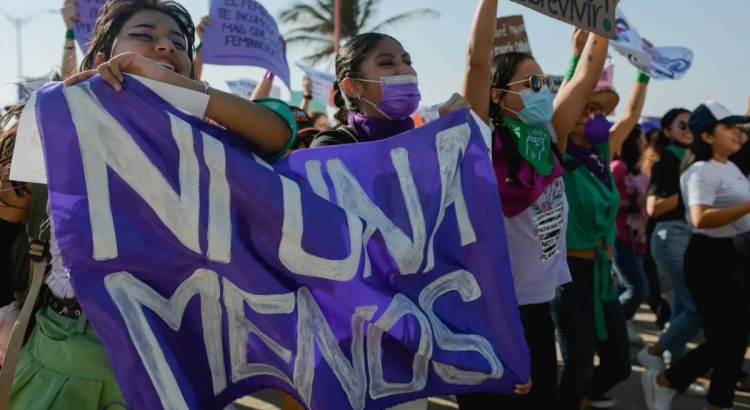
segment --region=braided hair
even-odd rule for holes
[[[510,185],[519,185],[518,174],[523,163],[523,159],[519,153],[516,139],[512,137],[512,132],[502,119],[503,115],[503,109],[499,104],[494,102],[490,94],[489,111],[489,118],[502,145],[501,149],[495,151],[493,142],[493,161],[503,161],[507,164],[508,170],[507,177],[505,182]],[[534,60],[530,55],[518,52],[510,52],[496,55],[493,60],[492,71],[492,80],[491,87],[501,90],[500,98],[501,102],[509,87],[510,81],[516,74],[521,63],[528,59]],[[551,147],[554,153],[562,163],[556,144],[551,140]]]
[[[362,62],[381,40],[389,39],[398,42],[397,40],[388,35],[380,33],[364,33],[353,37],[343,46],[339,50],[336,56],[335,62],[336,78],[333,84],[333,98],[334,104],[337,109],[334,117],[340,125],[348,125],[348,114],[353,111],[357,111],[358,109],[354,102],[345,94],[341,88],[342,81],[347,78],[359,78],[360,74],[359,69]]]

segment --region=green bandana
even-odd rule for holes
[[[554,155],[551,146],[551,139],[550,132],[545,128],[538,128],[507,117],[503,117],[504,122],[516,139],[519,153],[533,168],[538,174],[545,175],[550,175],[555,166]]]
[[[683,160],[685,154],[687,149],[685,148],[678,147],[673,145],[665,146],[666,150],[667,150],[673,154],[681,161]]]

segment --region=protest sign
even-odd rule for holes
[[[290,89],[290,71],[282,38],[275,20],[260,3],[254,0],[211,0],[210,15],[213,23],[206,28],[204,35],[203,60],[205,64],[251,66],[263,68],[272,72]]]
[[[317,101],[329,101],[329,96],[333,86],[335,79],[334,75],[319,71],[309,67],[298,64],[297,65],[312,82],[313,96]],[[335,107],[332,103],[330,106]]]
[[[511,52],[518,52],[532,55],[532,54],[522,14],[513,16],[499,17],[497,20],[495,38],[493,46],[495,55]]]
[[[405,134],[377,142],[298,151],[271,166],[247,141],[171,106],[139,82],[126,80],[122,93],[97,78],[72,87],[47,86],[36,93],[35,117],[45,154],[53,227],[78,299],[104,345],[129,409],[219,410],[236,398],[267,387],[287,391],[311,409],[379,410],[421,397],[482,391],[511,393],[514,384],[528,381],[529,359],[517,306],[495,176],[476,124],[463,109]]]
[[[258,81],[242,78],[232,81],[227,81],[227,84],[232,94],[248,99],[250,99],[254,90],[258,85]],[[280,89],[276,86],[272,86],[269,97],[272,98],[280,99],[281,95]]]
[[[76,40],[80,48],[84,53],[88,50],[88,46],[92,38],[95,24],[101,9],[108,0],[76,0],[76,4],[79,17],[74,26],[74,32]]]
[[[692,65],[693,57],[692,51],[683,47],[652,47],[646,44],[636,29],[627,19],[622,11],[617,9],[616,28],[617,39],[611,42],[612,46],[634,66],[655,80],[670,79],[676,80],[683,77]]]
[[[616,0],[566,0],[562,1],[526,0],[511,0],[514,2],[550,17],[611,39],[615,39],[615,33],[614,29]]]

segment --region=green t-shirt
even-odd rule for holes
[[[569,207],[568,226],[566,237],[568,249],[583,250],[596,249],[594,276],[595,317],[598,337],[601,341],[608,338],[601,301],[616,301],[617,293],[610,273],[611,263],[606,253],[607,246],[614,243],[617,232],[615,221],[619,208],[620,197],[609,168],[610,156],[609,141],[595,145],[606,166],[606,171],[610,180],[610,187],[608,187],[586,167],[581,165],[572,170],[565,168],[563,175]],[[570,161],[576,160],[566,153],[564,159]]]

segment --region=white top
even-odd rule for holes
[[[717,208],[724,208],[746,202],[750,202],[750,181],[733,162],[723,163],[711,160],[706,162],[700,161],[693,164],[683,174],[680,181],[682,197],[686,206],[686,220],[693,226],[690,217],[689,207],[695,205],[702,205]],[[744,232],[750,231],[750,215],[746,215],[733,223],[715,229],[703,229],[693,228],[693,232],[717,238],[730,238]]]
[[[566,258],[566,233],[568,222],[568,204],[562,175],[546,187],[535,203],[519,214],[511,218],[503,216],[509,251],[515,290],[519,305],[529,305],[549,302],[555,298],[557,287],[571,281],[571,277]],[[550,123],[547,127],[550,132],[552,140],[557,143],[556,134]]]

